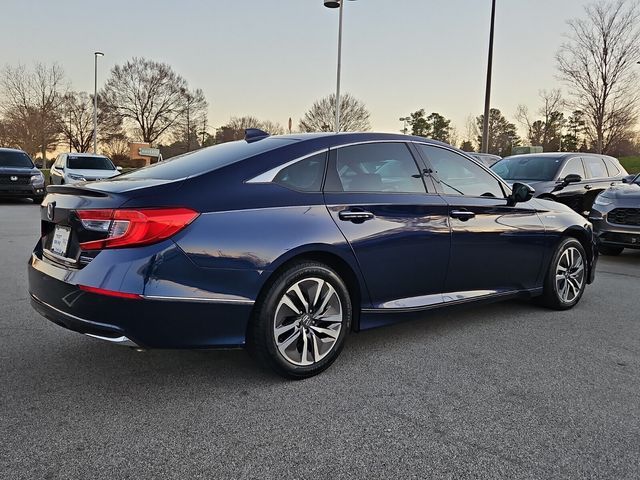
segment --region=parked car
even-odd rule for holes
[[[503,158],[499,156],[491,154],[472,152],[464,152],[482,162],[485,166],[490,167]]]
[[[30,198],[36,203],[42,202],[45,192],[45,181],[42,172],[37,168],[28,154],[22,150],[6,148],[0,148],[0,197],[15,197]]]
[[[517,183],[511,188],[492,172],[446,144],[402,135],[369,133],[270,135],[248,130],[246,140],[221,144],[159,163],[110,180],[70,186],[50,186],[41,210],[42,233],[29,262],[29,290],[34,308],[60,326],[111,342],[144,348],[199,348],[248,346],[262,362],[284,376],[301,379],[321,372],[337,358],[349,333],[399,321],[413,313],[460,303],[516,297],[538,297],[545,306],[562,310],[575,306],[594,277],[597,255],[591,223],[562,204],[532,198],[532,188]]]
[[[115,177],[121,173],[121,167],[116,167],[108,157],[101,155],[97,155],[85,153],[61,153],[56,159],[50,170],[50,184],[55,185],[73,184],[81,182],[101,180]]]
[[[585,216],[589,214],[595,198],[603,191],[611,186],[621,182],[628,174],[617,159],[609,156],[584,153],[566,153],[551,153],[516,155],[504,158],[492,166],[492,170],[509,183],[516,182],[522,182],[530,185],[536,190],[535,197],[558,201],[567,205],[577,212]]]
[[[594,202],[589,218],[593,224],[598,240],[600,252],[607,255],[619,255],[626,248],[640,249],[640,174],[626,178],[624,183],[611,187],[597,196]]]

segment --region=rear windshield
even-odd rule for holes
[[[79,156],[69,156],[67,160],[67,166],[69,169],[102,170],[115,170],[115,167],[109,158],[105,157]]]
[[[490,167],[493,171],[505,180],[525,180],[548,181],[553,180],[558,172],[563,160],[561,157],[555,157],[543,156],[539,157],[533,156],[515,156],[503,159]]]
[[[228,142],[178,156],[126,174],[119,177],[119,179],[151,179],[176,180],[202,174],[268,151],[291,144],[297,140],[271,137],[248,143],[244,141]]]
[[[25,168],[34,168],[34,165],[30,158],[27,154],[23,152],[5,151],[0,151],[0,167]]]

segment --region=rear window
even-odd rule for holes
[[[294,143],[297,140],[271,137],[248,143],[244,141],[228,142],[178,156],[129,173],[118,177],[122,179],[151,179],[176,180],[206,173],[262,153]]]
[[[115,167],[109,158],[105,157],[79,156],[68,156],[67,161],[67,166],[69,169],[99,170],[114,170]]]
[[[23,152],[7,151],[0,151],[0,167],[19,168],[29,168],[29,169],[34,167],[33,163],[30,158],[27,154]]]

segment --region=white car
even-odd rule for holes
[[[56,159],[50,171],[50,184],[55,185],[72,184],[80,182],[101,180],[115,177],[121,173],[121,167],[116,167],[110,159],[103,155],[99,155],[84,153],[61,153]]]

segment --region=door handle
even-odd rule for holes
[[[450,212],[450,217],[458,219],[462,221],[466,221],[470,219],[475,217],[476,215],[474,212],[466,210],[454,210]]]
[[[348,209],[340,211],[338,215],[341,220],[346,221],[350,221],[356,223],[361,223],[365,221],[373,219],[375,217],[373,213],[366,211],[362,209]]]
[[[587,190],[593,189],[591,188],[593,187],[589,184],[588,184],[583,187]]]

